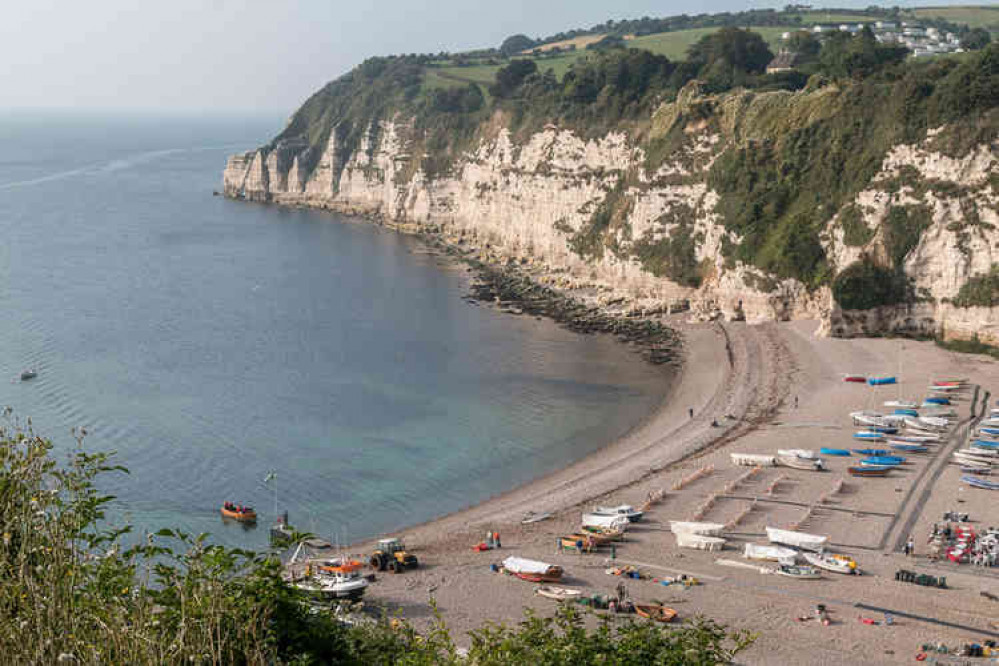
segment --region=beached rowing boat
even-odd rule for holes
[[[821,536],[795,531],[781,529],[777,528],[767,527],[766,531],[768,539],[771,543],[781,544],[805,550],[818,551],[825,545],[828,540],[828,536]]]
[[[678,521],[670,521],[670,528],[673,533],[678,533],[695,534],[711,536],[719,536],[723,531],[726,525],[717,523]]]
[[[823,462],[818,459],[808,459],[797,456],[785,455],[781,455],[777,457],[779,462],[782,466],[790,467],[796,469],[811,471],[822,471],[824,468]]]
[[[777,461],[776,457],[772,455],[740,453],[734,452],[730,454],[733,464],[740,466],[763,467],[772,467],[777,465]]]
[[[561,579],[564,570],[558,565],[554,565],[543,562],[514,556],[509,556],[502,563],[504,570],[524,580],[535,582],[555,582]]]
[[[535,594],[561,602],[574,600],[580,598],[583,593],[579,590],[550,585],[542,585],[535,589]]]
[[[781,546],[746,543],[744,553],[745,559],[793,563],[797,553],[795,550]]]
[[[999,490],[999,482],[995,482],[984,479],[981,479],[974,476],[962,475],[961,477],[961,481],[973,487],[990,490]]]
[[[593,513],[587,513],[582,515],[582,525],[585,527],[599,527],[604,528],[626,530],[630,522],[628,518],[624,516],[614,515],[605,515]]]
[[[803,558],[811,565],[815,567],[836,573],[845,574],[854,574],[858,573],[857,564],[855,560],[846,556],[826,553],[802,553]]]
[[[847,449],[840,449],[836,448],[822,447],[819,452],[824,455],[837,456],[850,456],[851,452]]]
[[[918,444],[911,444],[903,442],[896,442],[889,439],[888,442],[892,449],[893,449],[909,453],[923,453],[929,450],[927,446]]]
[[[876,466],[886,465],[895,466],[900,465],[906,461],[906,458],[899,456],[870,456],[859,461],[861,465]]]
[[[885,465],[879,466],[868,465],[864,466],[851,466],[847,468],[848,473],[853,476],[864,477],[882,477],[887,476],[890,471],[893,467]]]
[[[693,533],[683,532],[677,532],[675,535],[678,547],[709,551],[718,551],[723,549],[726,543],[724,538]]]
[[[639,616],[659,622],[668,623],[672,621],[677,615],[677,611],[668,607],[659,605],[639,604],[635,604],[635,611]]]
[[[597,545],[602,544],[623,539],[624,535],[624,531],[620,529],[616,529],[593,526],[582,526],[581,531],[590,537]]]
[[[630,522],[636,522],[642,518],[643,512],[634,508],[633,506],[624,504],[612,507],[598,506],[593,509],[592,514],[610,516],[620,516],[624,517]]]
[[[910,409],[914,409],[918,406],[915,402],[900,400],[893,400],[889,401],[886,401],[883,403],[885,407],[896,408]]]
[[[889,377],[870,377],[867,381],[868,385],[873,386],[879,386],[896,384],[897,381],[895,377]]]
[[[778,565],[774,571],[776,574],[793,578],[813,580],[821,578],[821,574],[814,567],[805,565]]]
[[[877,456],[888,455],[891,453],[890,450],[880,449],[854,449],[853,451],[858,454],[868,456]]]
[[[544,521],[553,515],[549,512],[540,512],[528,511],[525,515],[521,522],[523,524],[529,524]]]
[[[881,433],[869,431],[861,431],[853,433],[853,436],[855,439],[867,441],[876,441],[874,442],[884,441],[885,437]]]

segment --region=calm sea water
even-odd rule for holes
[[[0,117],[0,403],[33,420],[36,431],[54,439],[60,458],[75,445],[69,429],[85,425],[89,450],[114,450],[131,475],[107,477],[102,485],[119,497],[114,513],[144,530],[172,526],[244,547],[262,547],[276,502],[296,526],[344,541],[388,531],[464,507],[583,457],[636,425],[662,397],[663,375],[608,338],[574,335],[544,321],[506,315],[462,302],[465,280],[462,271],[441,266],[412,238],[327,214],[240,203],[214,197],[227,154],[260,144],[281,127],[279,119],[170,119],[23,114]],[[223,525],[216,509],[225,498],[255,505],[263,516],[259,529]],[[27,366],[40,372],[30,383],[14,379]],[[270,470],[277,471],[276,483],[263,483]]]

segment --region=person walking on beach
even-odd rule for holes
[[[501,549],[501,545],[500,534],[497,532],[494,533],[494,538],[495,546],[497,549]]]
[[[694,410],[691,406],[688,411],[689,411],[689,418],[692,419],[694,415]]]
[[[913,555],[914,551],[914,539],[912,535],[910,535],[906,543],[905,548],[905,555],[909,556]]]

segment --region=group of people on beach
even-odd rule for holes
[[[252,512],[252,507],[246,506],[228,501],[224,503],[225,510],[238,513],[248,513]]]

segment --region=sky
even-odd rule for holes
[[[279,114],[288,115],[313,92],[369,56],[398,53],[452,51],[498,45],[507,36],[521,32],[536,37],[616,19],[727,11],[784,6],[787,1],[761,3],[744,0],[553,0],[376,0],[348,2],[331,0],[7,0],[0,21],[0,109],[132,110],[149,112]],[[814,6],[864,7],[873,1],[836,0]],[[918,3],[897,1],[890,5],[911,6]]]

